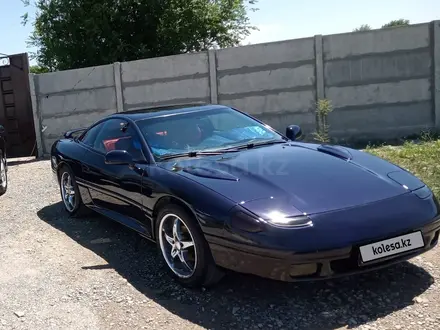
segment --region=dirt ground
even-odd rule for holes
[[[265,329],[440,329],[440,247],[414,259],[381,271],[344,279],[311,283],[291,284],[266,280],[244,275],[230,274],[216,287],[208,290],[190,290],[182,288],[171,280],[158,265],[156,245],[143,241],[139,242],[138,236],[129,230],[98,215],[93,215],[79,219],[68,218],[62,208],[57,184],[53,180],[49,161],[10,160],[8,193],[0,198],[0,329]]]

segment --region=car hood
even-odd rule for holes
[[[158,163],[163,167],[189,178],[259,214],[265,211],[277,209],[292,216],[306,213],[311,214],[332,211],[371,203],[393,197],[423,187],[424,183],[406,171],[393,164],[364,152],[348,148],[305,143],[287,143],[254,148],[233,153],[229,153],[218,156],[204,156],[196,158],[182,158]]]

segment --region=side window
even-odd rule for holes
[[[80,140],[85,144],[89,146],[89,147],[93,147],[94,144],[97,136],[100,131],[104,125],[106,123],[101,123],[97,125],[88,130],[81,138]]]
[[[109,119],[99,133],[94,143],[93,148],[103,153],[106,153],[113,150],[125,150],[130,153],[135,161],[143,160],[142,153],[141,142],[137,133],[125,120],[117,119]]]

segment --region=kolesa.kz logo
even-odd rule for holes
[[[382,245],[377,247],[373,246],[372,245],[372,250],[374,255],[383,254],[381,253],[397,250],[402,248],[411,247],[411,243],[410,239],[402,239],[400,240],[402,241],[389,244],[380,244]]]
[[[363,262],[367,262],[387,256],[389,256],[413,250],[424,247],[424,241],[422,235],[420,231],[392,238],[366,245],[360,247],[360,251],[361,257]]]

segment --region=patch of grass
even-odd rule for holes
[[[426,139],[417,143],[413,142],[406,142],[401,146],[390,146],[368,147],[364,150],[402,167],[415,175],[427,184],[433,191],[436,196],[440,196],[440,140],[432,140]]]

